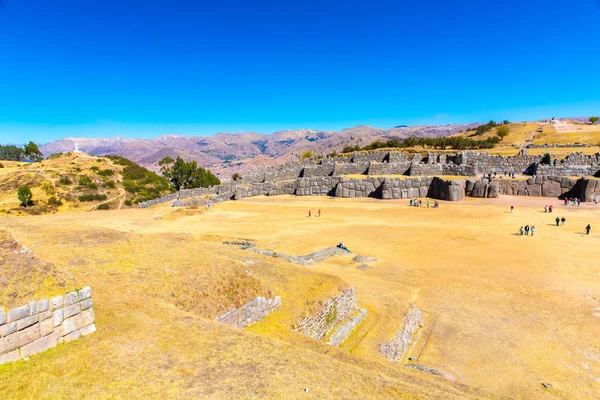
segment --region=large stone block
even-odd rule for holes
[[[418,187],[411,187],[409,188],[408,189],[408,197],[411,198],[418,198],[420,193]]]
[[[33,301],[35,302],[30,302],[29,305],[30,311],[30,315],[34,315],[37,314],[37,302]]]
[[[21,331],[16,332],[9,335],[0,339],[0,355],[4,354],[23,346],[28,343],[32,342],[40,337],[39,324],[36,324]]]
[[[65,319],[61,327],[61,332],[63,336],[85,327],[93,323],[95,318],[94,316],[93,309],[88,309],[72,317]]]
[[[86,336],[92,333],[96,332],[96,328],[95,324],[91,324],[81,329],[80,332],[82,336]]]
[[[20,358],[20,353],[18,349],[0,356],[0,364],[4,364],[5,363],[18,361]]]
[[[60,326],[63,322],[64,318],[64,310],[62,309],[58,309],[53,312],[53,322],[55,327],[56,327]]]
[[[53,311],[59,309],[63,307],[63,297],[61,296],[56,296],[50,300],[50,309]]]
[[[45,320],[40,322],[40,335],[42,336],[46,336],[54,331],[54,324],[52,319],[47,319]]]
[[[0,337],[4,337],[9,335],[17,331],[17,322],[10,322],[12,323],[7,323],[4,325],[0,326]]]
[[[541,197],[542,195],[542,187],[543,186],[535,184],[537,185],[529,185],[527,188],[529,195],[532,196]]]
[[[81,310],[84,310],[92,307],[93,306],[93,302],[91,297],[80,302]]]
[[[75,303],[74,305],[68,306],[64,308],[64,317],[65,319],[71,317],[80,313],[81,312],[81,308],[80,303]]]
[[[78,302],[79,300],[78,292],[71,292],[64,296],[64,307],[72,305]]]
[[[57,345],[57,341],[59,337],[59,332],[54,332],[54,333],[38,339],[20,348],[21,357],[27,357],[32,355],[38,353],[45,351]]]
[[[52,317],[53,313],[52,311],[48,310],[49,311],[45,311],[39,314],[38,313],[39,319],[39,321],[43,321]]]
[[[69,334],[64,336],[63,339],[65,343],[79,339],[80,335],[81,337],[81,333],[78,329],[77,331],[72,332]]]
[[[37,315],[34,315],[27,317],[17,321],[17,331],[20,331],[32,325],[36,324],[39,320],[39,316]]]
[[[560,183],[553,181],[548,180],[542,183],[542,196],[547,197],[557,197],[561,194],[561,190]]]
[[[25,318],[30,316],[31,314],[29,305],[23,305],[25,306],[18,307],[9,311],[7,315],[7,322],[11,322]]]
[[[37,302],[37,312],[40,313],[45,312],[49,310],[49,300],[45,299]]]
[[[6,323],[7,318],[6,314],[4,310],[0,308],[0,325]]]

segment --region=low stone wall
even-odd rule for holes
[[[343,177],[324,177],[320,178],[299,178],[297,181],[297,188],[295,194],[299,196],[325,196],[334,193],[331,193],[339,182],[343,181]]]
[[[96,331],[91,290],[88,286],[83,289],[47,300],[34,301],[6,312],[0,309],[0,364],[16,361],[56,346],[58,344],[71,341],[92,333]]]
[[[246,327],[262,319],[271,313],[281,305],[281,298],[278,296],[272,299],[267,299],[263,297],[258,297],[240,308],[235,308],[223,315],[216,318],[215,321],[242,328]]]
[[[329,299],[316,316],[304,318],[295,328],[296,331],[314,339],[320,340],[333,330],[334,327],[339,324],[348,316],[357,310],[356,300],[354,288],[352,286],[341,292],[339,296],[336,296]]]
[[[344,162],[336,162],[333,173],[334,176],[349,175],[359,174],[362,175],[366,175],[370,169],[370,164],[372,163],[367,162],[347,163],[349,162],[342,163]]]
[[[356,315],[350,316],[349,320],[336,329],[331,335],[328,344],[335,346],[341,345],[348,337],[352,331],[360,324],[367,314],[367,310],[363,308],[358,308]]]
[[[319,164],[315,165],[305,166],[301,173],[300,177],[324,177],[333,175],[335,164],[332,162],[328,163]]]
[[[401,328],[392,339],[381,346],[381,351],[384,356],[394,362],[401,362],[409,348],[414,334],[417,330],[422,319],[422,312],[413,304],[404,319]]]
[[[173,201],[178,199],[179,195],[179,193],[171,193],[173,194],[166,195],[162,197],[144,202],[142,202],[138,203],[138,208],[147,208],[155,205]]]
[[[386,175],[390,174],[401,175],[405,175],[409,174],[411,167],[411,161],[404,161],[402,162],[391,162],[383,163],[371,162],[368,168],[368,175]]]

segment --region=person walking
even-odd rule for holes
[[[559,226],[560,220],[559,216],[558,218],[557,216],[555,220],[556,222],[556,226]]]
[[[544,212],[547,213],[548,212],[548,208],[547,204],[544,208]]]
[[[552,213],[553,209],[553,205],[549,205],[549,213]]]
[[[514,205],[511,205],[511,213],[513,213],[514,209]]]
[[[588,224],[585,229],[586,229],[586,233],[588,236],[591,230],[591,226],[592,225]]]
[[[564,225],[566,220],[566,218],[564,217],[561,218],[562,225]]]
[[[528,237],[529,233],[529,225],[526,225],[525,228],[525,233]]]
[[[533,236],[535,231],[535,226],[531,226],[531,236]]]
[[[577,201],[577,206],[580,207],[581,201],[582,200],[578,198]]]
[[[523,236],[524,232],[524,230],[523,226],[521,226],[519,232],[520,232],[520,236]]]
[[[321,211],[319,208],[318,212],[317,217],[320,217],[321,215]]]
[[[308,216],[306,217],[311,217],[311,210],[308,211]]]

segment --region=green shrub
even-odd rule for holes
[[[132,206],[132,201],[128,199],[124,201],[124,204],[127,206]]]
[[[108,204],[106,203],[98,205],[97,210],[109,210],[110,208]]]
[[[97,160],[95,161],[100,163],[104,160],[102,158],[98,158],[99,159],[95,159]]]
[[[99,201],[103,201],[107,199],[107,196],[103,194],[83,194],[85,195],[78,196],[78,198],[80,202]]]
[[[106,181],[103,185],[105,187],[113,189],[115,188],[115,183],[116,182],[108,180],[110,181]]]
[[[101,170],[98,174],[101,176],[110,176],[114,175],[114,171],[109,169],[103,169],[105,170]]]
[[[78,184],[82,186],[86,186],[92,182],[90,179],[87,175],[81,175],[78,180]]]
[[[26,207],[33,205],[32,198],[32,193],[29,187],[27,186],[21,186],[18,190],[18,198],[21,203],[21,206]]]
[[[94,190],[95,190],[99,187],[96,186],[98,185],[94,183],[89,183],[88,185],[87,183],[87,188]]]
[[[60,201],[61,200],[56,198],[58,197],[52,196],[48,198],[47,203],[48,205],[53,206],[61,206],[63,203]]]
[[[96,166],[93,166],[89,169],[95,171],[97,172],[100,171],[100,168]]]
[[[61,176],[61,178],[59,180],[59,184],[64,185],[71,185],[73,183],[69,177],[67,176]]]

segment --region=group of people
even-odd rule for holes
[[[410,203],[409,201],[410,206],[418,207],[422,207],[422,200],[416,199],[410,199]],[[439,208],[439,202],[436,200],[434,200],[433,204],[433,208]],[[429,200],[426,203],[426,207],[429,208],[431,204]]]
[[[526,227],[521,226],[520,229],[520,234],[521,236],[525,234],[525,235],[529,235],[529,232],[531,232],[531,236],[533,236],[535,232],[535,226],[532,225],[531,227],[528,225],[524,226]]]
[[[544,209],[544,212],[547,213],[552,213],[553,211],[553,205],[546,205]]]
[[[556,217],[555,222],[556,222],[556,226],[559,226],[559,223],[562,223],[563,226],[566,220],[565,216],[564,218],[563,216],[562,218]]]
[[[310,210],[308,210],[308,214],[307,217],[312,217],[312,211]],[[314,217],[320,217],[321,215],[321,211],[319,208],[317,215]]]
[[[579,207],[581,203],[581,199],[575,198],[568,199],[566,196],[564,200],[564,205],[569,206],[575,206]]]

